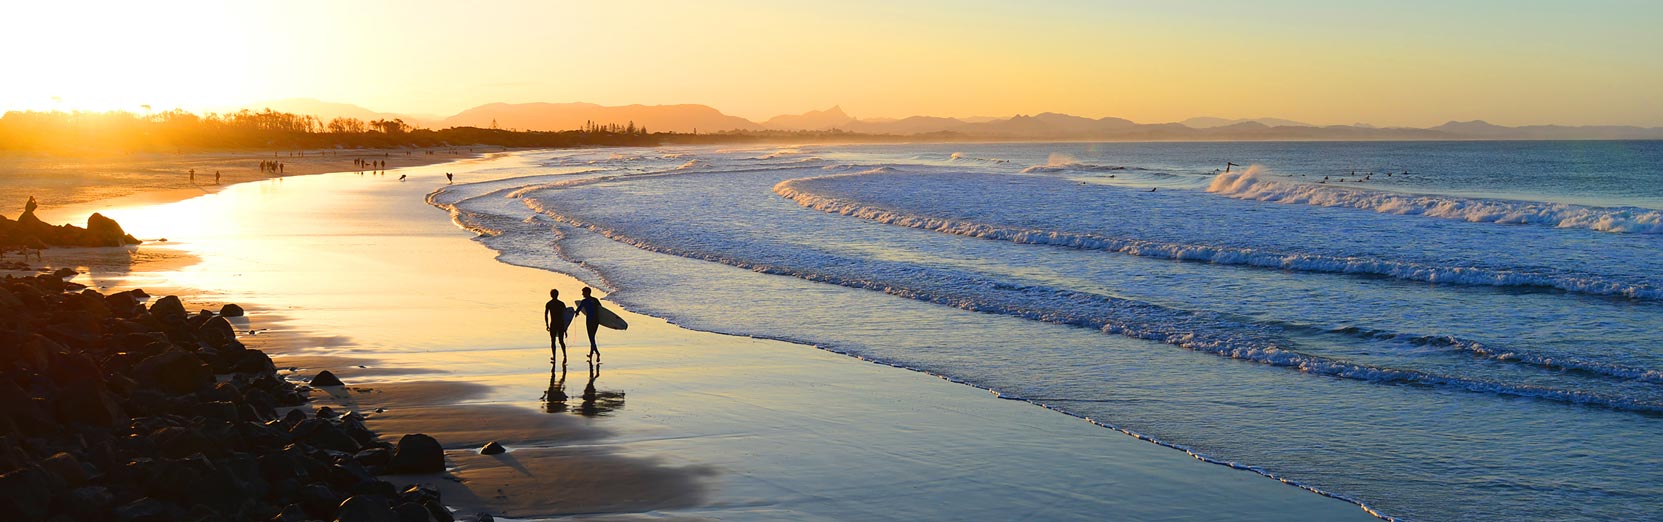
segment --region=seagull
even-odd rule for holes
[[[407,177],[407,175],[402,175],[402,173],[398,181],[405,181]]]

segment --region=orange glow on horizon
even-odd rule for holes
[[[517,1],[465,7],[435,0],[334,3],[306,0],[295,2],[26,3],[0,9],[15,23],[0,34],[15,79],[0,86],[0,110],[95,110],[223,112],[282,98],[313,98],[405,114],[446,115],[489,102],[582,101],[607,105],[700,103],[753,121],[840,105],[854,117],[1005,116],[1052,111],[1090,117],[1117,116],[1148,124],[1200,116],[1289,118],[1319,124],[1434,125],[1449,120],[1483,119],[1513,125],[1538,123],[1663,125],[1663,37],[1648,26],[1663,16],[1663,5],[1627,2],[1524,6],[1479,1],[1450,5],[1414,2],[1345,4],[1292,0],[1253,5],[1238,3],[1057,2],[1028,6],[982,1],[885,3],[860,0],[829,5],[723,0],[703,3],[639,2],[616,4]]]

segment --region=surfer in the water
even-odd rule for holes
[[[566,315],[566,305],[558,299],[558,290],[552,288],[549,292],[551,299],[545,304],[545,318],[546,330],[551,334],[551,362],[565,357],[566,349],[565,337],[569,326]],[[555,351],[557,346],[559,351],[557,359]]]
[[[600,306],[598,299],[594,298],[589,287],[584,287],[581,291],[583,298],[575,304],[576,313],[585,315],[586,321],[586,328],[591,348],[589,356],[599,363],[600,357],[595,338],[600,324],[600,319],[598,313]]]

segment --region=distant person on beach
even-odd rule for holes
[[[565,338],[568,326],[565,303],[558,298],[559,291],[552,288],[549,292],[550,299],[545,305],[545,322],[546,330],[551,334],[551,361],[557,360],[555,350],[558,345],[560,358],[564,358],[566,353],[566,343]]]
[[[585,286],[581,291],[583,298],[576,303],[576,313],[584,315],[586,319],[586,328],[591,348],[589,355],[599,362],[599,353],[595,337],[600,324],[598,313],[600,306],[599,301],[591,295],[591,288]]]
[[[214,181],[216,185],[220,184],[221,177],[220,173],[221,172],[216,170],[215,175]]]
[[[189,172],[189,178],[192,183],[194,183],[194,169],[190,169]]]

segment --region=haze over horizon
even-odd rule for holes
[[[14,71],[28,71],[27,80],[0,84],[0,110],[186,109],[202,113],[291,97],[351,103],[387,113],[449,115],[486,103],[585,102],[607,105],[701,104],[754,121],[837,106],[860,118],[1005,116],[1046,112],[1176,123],[1193,117],[1282,118],[1320,125],[1367,123],[1380,126],[1430,127],[1449,121],[1483,120],[1502,125],[1663,125],[1663,37],[1648,26],[1663,18],[1663,5],[1617,0],[1532,6],[1524,10],[1503,2],[1366,2],[1339,4],[1293,0],[1266,3],[1200,2],[1187,3],[1059,2],[1026,7],[998,2],[800,5],[735,0],[694,4],[644,2],[604,5],[518,1],[466,7],[430,0],[407,2],[217,4],[212,2],[42,4],[9,7],[16,20],[32,20],[0,35],[0,46],[33,51],[14,54]]]

